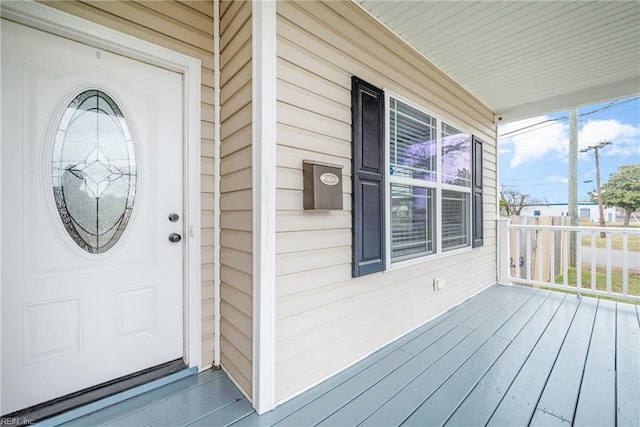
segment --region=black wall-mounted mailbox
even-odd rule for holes
[[[303,160],[304,193],[303,194],[303,206],[305,210],[343,210],[342,180],[342,166],[315,161]]]

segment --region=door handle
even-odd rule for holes
[[[171,233],[168,238],[170,242],[176,243],[181,241],[182,238],[180,234],[176,233]]]

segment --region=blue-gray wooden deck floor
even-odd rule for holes
[[[362,361],[266,414],[258,416],[247,401],[222,371],[209,371],[189,377],[75,420],[67,425],[174,426],[190,425],[203,426],[304,426],[487,425],[640,425],[640,317],[637,306],[520,287],[494,286],[375,353]]]

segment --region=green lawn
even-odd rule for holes
[[[629,287],[628,294],[636,296],[640,296],[640,271],[629,271],[628,283]],[[622,268],[612,268],[612,292],[617,293],[622,293]],[[606,291],[606,267],[596,267],[596,290]],[[582,268],[581,278],[582,288],[591,288],[591,268],[587,266]],[[569,286],[575,287],[577,282],[576,277],[576,268],[569,268],[568,275],[568,282]],[[556,278],[556,284],[563,284],[563,276],[561,275]]]
[[[628,251],[640,251],[640,236],[628,236]],[[622,250],[622,235],[615,235],[611,237],[611,248]],[[599,233],[596,233],[595,239],[597,248],[606,248],[606,239],[599,236]],[[591,237],[582,237],[581,242],[581,246],[591,246]]]

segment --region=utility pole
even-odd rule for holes
[[[570,114],[569,152],[568,165],[568,213],[571,226],[578,226],[577,179],[578,140],[578,113],[577,109],[571,109]],[[576,267],[577,233],[578,232],[571,232],[569,262],[569,266]]]
[[[585,153],[592,150],[594,151],[595,158],[596,174],[596,184],[597,198],[599,209],[599,214],[600,218],[599,221],[600,227],[605,227],[603,201],[601,191],[601,184],[599,162],[599,150],[610,144],[612,142],[604,140],[593,146],[590,146],[584,149],[580,150],[581,153]],[[601,231],[601,237],[604,238],[605,237],[605,233]]]

